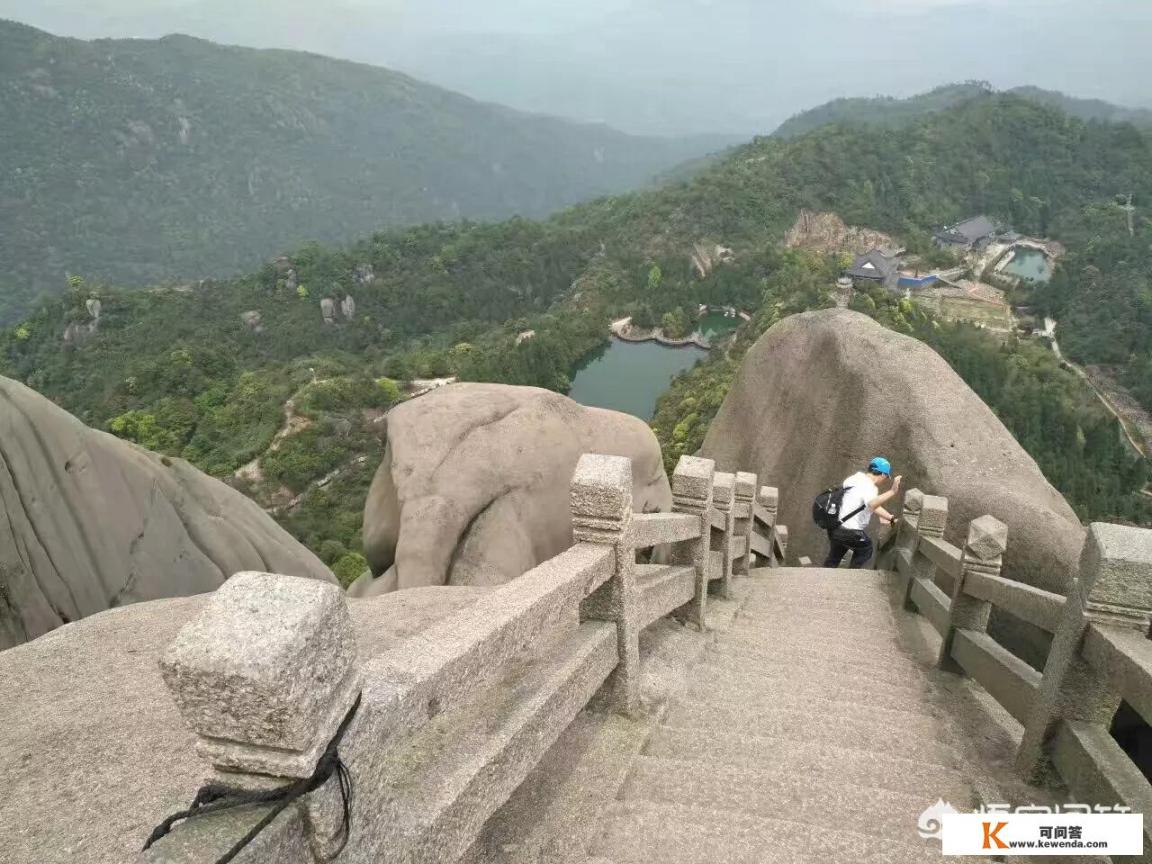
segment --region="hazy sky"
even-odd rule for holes
[[[392,67],[437,84],[515,107],[601,121],[635,132],[752,134],[767,132],[792,113],[838,96],[909,95],[949,81],[985,79],[999,87],[1032,84],[1131,105],[1152,106],[1152,0],[334,0],[325,4],[314,0],[0,0],[0,14],[63,35],[156,37],[174,31],[237,44],[302,49]]]

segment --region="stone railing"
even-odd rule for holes
[[[1066,598],[1000,576],[1002,558],[1008,543],[1008,527],[989,515],[971,521],[963,550],[942,540],[948,509],[947,500],[912,490],[906,495],[896,554],[896,570],[903,576],[906,607],[921,612],[941,634],[939,667],[972,677],[1024,727],[1016,759],[1017,771],[1029,782],[1063,781],[1073,801],[1123,805],[1135,812],[1152,813],[1152,785],[1110,734],[1112,721],[1123,700],[1148,723],[1152,723],[1152,641],[1148,638],[1152,617],[1152,531],[1101,523],[1090,524],[1077,576]],[[1053,636],[1042,673],[988,634],[988,623],[994,607]],[[1146,848],[1152,848],[1152,823],[1145,823]],[[951,584],[950,597],[939,584]]]
[[[758,555],[768,565],[784,558],[786,532],[775,524],[777,490],[757,487],[756,475],[716,473],[712,461],[684,456],[672,477],[673,513],[633,514],[631,463],[627,458],[585,455],[576,468],[570,491],[576,545],[467,607],[365,662],[359,657],[346,597],[333,585],[264,573],[238,573],[217,590],[200,614],[182,629],[161,662],[162,674],[186,723],[197,734],[197,752],[211,765],[210,782],[231,790],[256,791],[314,786],[278,812],[269,802],[215,811],[212,805],[177,825],[139,858],[140,862],[206,864],[235,853],[237,862],[288,864],[329,860],[337,853],[339,862],[451,862],[469,850],[487,820],[521,784],[580,711],[590,704],[630,716],[640,709],[640,632],[672,612],[704,629],[711,582],[722,597]],[[668,547],[670,564],[638,564],[637,551],[654,547]],[[263,820],[267,825],[236,853],[236,846]],[[336,755],[342,765],[329,776],[319,773]],[[345,796],[349,776],[355,794]]]

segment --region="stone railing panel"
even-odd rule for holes
[[[477,602],[408,639],[368,663],[364,673],[374,681],[377,697],[389,706],[378,730],[381,740],[413,728],[448,707],[470,699],[508,662],[531,646],[577,626],[581,601],[590,596],[612,576],[615,556],[612,548],[583,542],[485,596]]]
[[[710,563],[711,521],[713,514],[713,491],[715,464],[713,460],[683,455],[678,462],[672,477],[673,512],[696,518],[699,531],[698,539],[693,544],[683,544],[673,550],[673,563],[693,567],[695,576],[694,597],[688,616],[702,632],[707,626],[707,607]]]
[[[1152,586],[1152,532],[1093,522],[1089,528],[1076,579],[1065,602],[1063,618],[1053,640],[1039,690],[1027,722],[1017,758],[1017,768],[1024,777],[1035,782],[1048,778],[1053,771],[1050,742],[1062,723],[1080,723],[1103,727],[1106,731],[1120,705],[1126,678],[1114,666],[1096,667],[1080,651],[1087,628],[1092,624],[1129,627],[1146,634],[1152,610],[1152,592],[1140,585]]]
[[[698,515],[687,513],[654,513],[652,514],[636,514],[632,520],[628,541],[635,549],[643,549],[658,545],[678,543],[699,538],[704,531]]]
[[[974,634],[985,634],[992,608],[989,602],[969,595],[967,588],[967,578],[974,573],[998,577],[1002,566],[1002,557],[1007,547],[1008,530],[1005,524],[991,516],[983,516],[971,522],[949,606],[949,622],[943,635],[938,662],[940,667],[953,672],[964,672],[963,666],[952,656],[953,643],[959,630]],[[926,544],[926,549],[941,541],[929,539]]]

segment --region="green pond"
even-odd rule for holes
[[[697,328],[697,334],[710,342],[720,340],[734,332],[743,321],[738,317],[728,317],[720,312],[709,312],[700,319]]]
[[[1051,266],[1046,255],[1037,250],[1028,248],[1019,248],[1010,262],[1003,268],[1003,272],[1031,281],[1042,282],[1048,281],[1051,276]]]
[[[574,377],[569,394],[572,399],[585,405],[610,409],[628,413],[647,421],[652,420],[658,398],[669,386],[674,377],[707,356],[708,352],[697,347],[669,348],[654,342],[631,343],[613,339],[608,347],[594,355],[582,365]]]

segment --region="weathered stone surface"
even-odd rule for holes
[[[747,354],[737,379],[710,428],[700,455],[715,458],[719,469],[755,471],[784,490],[780,519],[792,529],[792,544],[800,554],[822,557],[827,546],[823,534],[813,525],[808,509],[818,491],[860,469],[877,453],[887,456],[908,487],[948,497],[951,511],[947,536],[957,546],[963,545],[969,521],[989,512],[1008,525],[1012,540],[1005,559],[1005,575],[1053,591],[1066,592],[1080,552],[1084,532],[1073,511],[987,406],[970,390],[943,359],[923,343],[888,330],[867,317],[844,309],[793,315],[771,328]]]
[[[320,307],[324,322],[328,324],[333,324],[335,320],[335,311],[336,307],[335,302],[332,298],[327,297],[320,300]]]
[[[245,570],[266,570],[336,582],[328,569],[252,501],[180,460],[163,457],[99,431],[93,430],[20,383],[0,377],[0,577],[6,600],[0,603],[0,649],[28,640],[59,626],[109,608],[146,600],[201,593],[215,589],[234,573]]]
[[[3,860],[15,864],[99,864],[134,861],[146,837],[163,818],[187,806],[211,768],[195,752],[196,735],[186,725],[161,677],[159,661],[182,626],[196,617],[209,601],[204,596],[153,601],[107,611],[61,628],[41,638],[0,653],[0,753],[0,773],[8,787],[0,800],[0,835],[3,839]],[[349,603],[360,658],[369,660],[486,595],[489,588],[423,588]],[[229,823],[218,828],[235,842],[248,825]]]
[[[201,613],[182,629],[161,662],[163,676],[188,725],[201,736],[199,752],[219,767],[284,776],[309,776],[320,754],[360,691],[355,641],[344,595],[338,586],[313,580],[248,571],[231,577],[213,596]]]
[[[639,512],[668,511],[671,506],[671,492],[654,435],[644,422],[624,414],[581,406],[567,398],[542,389],[488,384],[453,384],[393,408],[388,417],[388,447],[369,494],[365,510],[364,547],[375,578],[358,589],[369,595],[420,585],[502,584],[568,548],[573,540],[570,484],[579,458],[586,453],[628,457],[632,460],[633,508]]]
[[[351,295],[346,295],[340,305],[341,312],[346,321],[350,321],[354,320],[356,311],[356,303],[354,299]]]
[[[1090,526],[1081,561],[1080,586],[1089,606],[1114,606],[1152,614],[1152,530],[1101,523],[1094,523]]]

